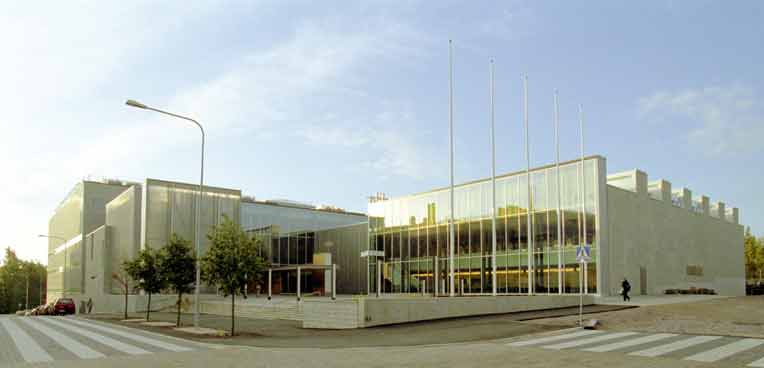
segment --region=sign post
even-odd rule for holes
[[[366,250],[362,251],[360,256],[363,258],[367,258],[369,265],[372,261],[376,261],[376,297],[379,298],[381,293],[381,288],[380,284],[381,280],[381,272],[382,260],[384,257],[384,252],[377,250]],[[370,283],[369,281],[370,277],[367,277],[367,294],[370,294]],[[368,267],[367,270],[368,273]]]
[[[579,264],[579,294],[580,298],[579,303],[579,326],[583,326],[583,297],[584,293],[583,286],[583,279],[586,275],[583,274],[583,269],[586,264],[591,260],[590,253],[590,247],[587,245],[581,246],[580,244],[576,249],[576,259]]]

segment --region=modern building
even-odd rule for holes
[[[124,262],[135,258],[141,248],[157,248],[166,245],[173,233],[195,244],[197,185],[152,179],[146,179],[142,184],[113,180],[79,182],[56,210],[49,223],[48,300],[63,295],[80,300],[93,298],[98,306],[121,306],[122,285],[118,279]],[[357,254],[367,246],[367,216],[330,207],[322,208],[285,201],[258,201],[241,195],[241,190],[205,186],[201,207],[201,255],[205,253],[210,245],[206,235],[227,216],[246,231],[262,240],[264,255],[275,267],[319,264],[327,266],[337,264],[337,291],[344,293],[361,293],[366,287],[365,271],[367,266]],[[329,293],[331,286],[327,273],[307,270],[301,274],[303,292]],[[274,272],[275,293],[295,293],[296,271]],[[202,292],[215,294],[214,287],[204,286]]]
[[[743,227],[739,223],[739,211],[720,202],[712,204],[705,195],[694,200],[689,189],[672,190],[670,182],[660,180],[648,183],[646,174],[638,170],[607,176],[605,157],[592,156],[586,159],[564,162],[560,166],[550,165],[499,176],[495,179],[496,211],[492,205],[492,180],[488,178],[457,185],[454,189],[454,249],[453,268],[455,294],[483,295],[493,293],[493,259],[496,263],[496,291],[500,294],[576,294],[580,292],[605,296],[619,294],[623,277],[629,280],[636,294],[662,294],[670,289],[706,288],[723,295],[744,295]],[[379,273],[375,261],[369,264],[369,279],[373,289],[377,289],[377,279],[382,293],[422,293],[449,294],[451,267],[449,255],[450,221],[450,187],[392,199],[374,198],[369,203],[369,246],[382,254]],[[579,263],[576,256],[579,245],[590,250],[589,263]],[[495,219],[495,246],[493,224]]]
[[[589,294],[602,297],[619,294],[621,279],[628,278],[635,294],[662,294],[669,290],[707,289],[723,295],[744,295],[743,227],[739,223],[739,210],[694,194],[687,188],[673,189],[667,180],[648,181],[645,173],[638,170],[608,175],[605,157],[591,156],[586,158],[495,177],[495,211],[490,177],[454,186],[453,259],[450,255],[451,222],[450,187],[389,199],[381,195],[369,198],[368,215],[327,207],[318,207],[285,200],[259,201],[242,195],[240,190],[205,186],[201,212],[201,254],[210,246],[206,234],[226,216],[264,244],[263,251],[273,266],[271,289],[274,294],[302,293],[328,294],[332,287],[330,269],[336,267],[336,291],[343,294],[401,294],[450,295],[450,274],[454,277],[454,294],[466,295],[513,295]],[[121,283],[112,276],[120,274],[122,263],[135,257],[141,248],[165,246],[173,233],[195,243],[197,185],[148,179],[141,183],[84,181],[77,184],[52,215],[49,226],[48,299],[65,294],[76,299],[100,298],[97,305],[121,305]],[[588,262],[580,263],[577,258],[578,248],[590,250]],[[205,286],[203,293],[214,294],[216,289]]]

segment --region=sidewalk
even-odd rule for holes
[[[656,296],[648,295],[630,295],[631,300],[625,303],[622,296],[599,297],[595,298],[595,303],[601,305],[634,306],[651,306],[684,303],[702,302],[719,299],[732,298],[728,296],[712,295],[699,295],[678,294],[674,295],[660,295]]]

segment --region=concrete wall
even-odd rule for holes
[[[173,232],[195,245],[196,227],[196,204],[198,192],[198,185],[152,179],[146,179],[143,187],[142,202],[141,250],[147,246],[158,248],[166,246]],[[241,190],[237,190],[205,186],[202,204],[200,233],[201,255],[205,253],[210,243],[207,236],[214,226],[220,224],[224,215],[228,216],[234,222],[239,223]]]
[[[105,255],[107,248],[107,241],[109,230],[104,224],[94,231],[88,234],[84,237],[83,248],[86,260],[85,275],[85,289],[87,294],[92,295],[98,295],[110,292],[111,279],[110,274],[105,272],[108,264],[108,259]]]
[[[84,243],[85,235],[94,231],[105,224],[105,205],[129,187],[126,183],[105,183],[89,181],[79,182],[59,206],[49,222],[48,235],[52,236],[49,242],[48,270],[49,299],[64,294],[63,287],[64,283],[66,287],[65,295],[83,293],[86,284],[87,254]],[[66,242],[58,238],[70,239],[65,251],[55,252],[55,249]]]
[[[141,190],[139,186],[134,186],[129,188],[106,205],[106,225],[108,229],[108,240],[105,255],[104,274],[110,278],[110,282],[106,292],[121,293],[121,287],[119,283],[111,279],[112,274],[122,272],[122,263],[135,258],[140,250],[141,202]]]
[[[666,289],[700,287],[713,289],[720,295],[744,295],[744,272],[743,227],[738,224],[710,216],[692,209],[690,190],[683,190],[681,199],[673,202],[650,198],[646,192],[634,192],[608,185],[607,192],[607,219],[608,241],[609,262],[605,265],[609,279],[609,289],[600,291],[602,295],[616,295],[620,290],[621,278],[626,277],[632,285],[632,294],[639,294],[644,287],[649,295],[663,294]],[[646,274],[646,285],[642,285],[640,278],[641,268]],[[696,273],[702,268],[702,276]]]
[[[496,297],[484,296],[447,298],[413,297],[372,298],[368,297],[333,301],[327,300],[305,300],[303,304],[303,328],[317,328],[338,329],[357,328],[449,318],[508,313],[577,306],[579,302],[579,295],[535,295],[533,296],[500,296]],[[593,303],[593,297],[587,294],[584,298],[584,304],[588,305]]]
[[[337,264],[337,292],[344,294],[358,294],[366,292],[367,284],[367,258],[361,258],[361,251],[368,249],[368,223],[363,223],[331,229],[316,232],[316,253],[330,253],[332,262]]]

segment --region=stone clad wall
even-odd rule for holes
[[[351,329],[364,327],[361,320],[363,303],[361,299],[346,299],[342,300],[312,300],[303,302],[303,328],[336,329]]]
[[[685,189],[680,203],[684,208],[670,202],[649,198],[646,193],[635,193],[608,185],[607,191],[608,219],[607,229],[609,238],[606,244],[611,257],[603,273],[610,276],[609,289],[600,290],[601,295],[618,295],[621,279],[626,276],[632,286],[632,293],[638,296],[643,288],[650,295],[661,295],[668,289],[688,289],[692,287],[714,289],[717,294],[731,296],[745,295],[743,226],[733,222],[711,216],[702,211],[694,211],[687,204],[689,197]],[[703,202],[707,203],[708,199],[703,197]],[[642,285],[643,278],[647,284]]]
[[[304,317],[302,328],[346,329],[450,318],[519,312],[577,306],[579,302],[579,295],[545,295],[523,296],[492,296],[459,297],[452,298],[444,297],[437,298],[427,297],[403,297],[363,298],[333,301],[329,300],[305,301],[303,305]],[[587,294],[584,298],[584,304],[588,305],[593,304],[593,296]]]

